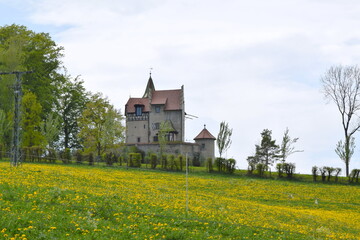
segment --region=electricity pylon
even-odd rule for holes
[[[15,106],[14,113],[14,119],[13,138],[11,156],[11,165],[14,166],[19,166],[21,162],[20,143],[20,105],[22,93],[21,80],[21,75],[24,74],[31,73],[34,71],[14,71],[12,72],[0,72],[0,75],[7,75],[12,74],[16,75],[16,81],[14,87]]]

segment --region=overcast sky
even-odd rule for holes
[[[65,48],[64,64],[73,76],[81,75],[88,90],[105,94],[115,106],[123,111],[129,96],[142,97],[149,75],[150,67],[156,89],[177,89],[184,85],[186,112],[199,118],[186,121],[186,140],[191,141],[202,130],[204,123],[213,135],[218,135],[220,121],[226,121],[233,129],[233,142],[226,156],[236,158],[239,168],[247,168],[246,158],[254,153],[255,146],[260,140],[260,134],[263,129],[271,129],[278,145],[287,126],[291,137],[300,137],[296,147],[304,152],[291,155],[287,161],[296,163],[296,172],[310,173],[313,165],[340,167],[344,168],[344,164],[333,151],[337,142],[343,135],[339,114],[334,103],[327,103],[321,92],[320,78],[330,66],[339,64],[346,65],[358,64],[360,59],[360,1],[354,0],[171,0],[0,0],[0,25],[18,24],[23,25],[36,32],[48,32],[56,43]],[[349,168],[360,168],[360,147],[358,146]],[[360,146],[359,139],[355,142]]]

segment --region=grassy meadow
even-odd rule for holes
[[[188,212],[187,210],[186,179],[184,173],[166,172],[137,169],[114,168],[26,163],[17,168],[10,167],[9,162],[0,162],[0,239],[162,239],[360,239],[360,185],[331,184],[264,179],[214,174],[190,173],[188,180]]]

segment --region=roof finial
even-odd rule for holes
[[[204,129],[206,129],[206,124],[204,124]]]
[[[149,72],[150,76],[151,77],[152,72],[153,68],[152,67],[148,68],[150,69],[150,74]]]

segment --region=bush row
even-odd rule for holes
[[[335,178],[335,182],[339,181],[338,180],[338,177],[341,172],[341,168],[335,168],[326,166],[320,167],[314,166],[313,165],[312,170],[313,181],[317,181],[318,176],[321,176],[321,179],[324,183],[327,179],[327,181],[331,181],[330,180],[333,175]]]
[[[222,158],[216,158],[214,162],[212,158],[208,158],[206,162],[206,167],[208,172],[213,172],[214,170],[214,166],[215,166],[218,172],[225,173],[234,173],[236,164],[236,160],[232,158],[228,159]]]

